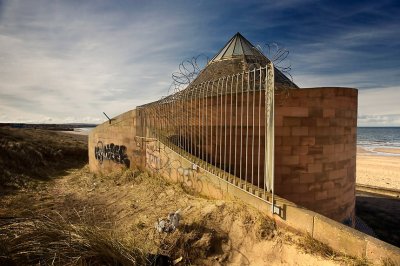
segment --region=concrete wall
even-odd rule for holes
[[[133,110],[121,115],[95,128],[89,135],[89,165],[92,172],[106,172],[125,167],[135,167],[144,168],[173,182],[180,182],[190,190],[211,197],[221,199],[239,199],[271,216],[271,206],[263,200],[241,189],[195,165],[158,141],[152,140],[143,140],[137,136],[143,136],[142,119],[137,111]],[[298,205],[284,198],[276,197],[276,203],[279,207],[279,212],[274,217],[278,225],[288,227],[301,232],[310,234],[316,239],[338,250],[354,256],[364,257],[378,263],[382,258],[390,258],[396,263],[400,263],[400,249],[391,245],[371,237]],[[276,127],[290,127],[290,137],[296,137],[297,131],[299,126],[297,120],[304,121],[305,116],[315,111],[318,115],[314,123],[329,123],[338,130],[341,141],[350,145],[355,133],[351,130],[354,111],[351,106],[356,105],[356,90],[327,89],[326,93],[321,89],[309,89],[304,92],[295,92],[287,98],[287,104],[294,105],[300,103],[302,98],[316,94],[316,100],[310,100],[321,107],[314,109],[315,105],[308,107],[306,112],[303,106],[288,106],[288,111],[276,106]],[[307,150],[306,158],[312,150],[320,161],[322,169],[328,173],[327,177],[323,177],[320,172],[313,172],[316,182],[321,181],[321,185],[328,181],[324,180],[333,177],[329,174],[337,169],[328,169],[328,163],[327,158],[335,158],[340,162],[346,152],[351,153],[356,151],[346,151],[345,146],[337,148],[325,153],[323,148],[336,143],[318,143],[323,140],[339,141],[339,137],[330,133],[321,133],[328,131],[310,130],[307,136],[299,136],[299,141],[303,138],[309,142],[296,142],[291,147],[292,156],[296,156],[293,151]],[[276,167],[281,178],[292,178],[288,176],[283,176],[277,168],[284,167],[293,170],[293,174],[300,173],[296,166],[284,160],[277,162]],[[351,167],[350,162],[353,158],[349,155],[346,160],[350,160],[346,166],[351,175],[341,175],[343,185],[347,179],[354,181],[352,173],[356,169]],[[291,138],[284,139],[280,132],[276,139],[276,148],[285,146]],[[303,181],[300,176],[293,178],[292,186],[312,183]],[[332,102],[329,109],[328,102],[333,96],[337,101],[334,108]],[[303,156],[299,153],[299,163]],[[340,163],[336,163],[334,167],[339,167]],[[332,108],[335,111],[324,111]],[[313,161],[312,165],[319,162]],[[266,195],[269,200],[271,195]],[[315,197],[316,193],[310,193]],[[317,103],[321,101],[326,104]]]
[[[277,194],[304,207],[315,211],[335,220],[352,226],[354,222],[355,193],[357,109],[357,90],[348,88],[308,88],[310,89],[291,90],[287,93],[281,93],[276,96],[275,121],[275,190]]]
[[[109,172],[118,168],[132,168],[137,167],[142,169],[145,165],[145,154],[141,148],[143,141],[134,137],[140,133],[136,130],[141,130],[141,122],[137,115],[136,110],[131,110],[112,119],[111,122],[106,122],[98,126],[90,132],[88,145],[89,161],[90,170],[94,172]]]

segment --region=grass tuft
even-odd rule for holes
[[[144,253],[141,249],[136,247],[132,248],[127,243],[123,243],[110,232],[96,227],[79,224],[71,224],[61,218],[42,217],[38,219],[11,219],[1,220],[0,225],[0,264],[3,265],[110,265],[140,265],[147,264],[148,262]]]

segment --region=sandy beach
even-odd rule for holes
[[[357,184],[362,184],[382,187],[389,188],[400,189],[400,149],[392,148],[394,149],[384,148],[377,148],[371,151],[366,150],[358,146],[357,149]]]

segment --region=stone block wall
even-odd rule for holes
[[[110,172],[119,168],[125,168],[144,167],[145,156],[142,148],[140,147],[143,145],[142,140],[135,137],[138,130],[142,130],[140,126],[141,122],[136,110],[131,110],[116,117],[111,120],[112,123],[106,122],[98,126],[90,132],[88,150],[89,156],[89,166],[91,171],[96,172]]]
[[[357,106],[357,90],[348,88],[307,88],[309,89],[291,90],[287,94],[282,92],[275,96],[275,191],[280,196],[345,224],[353,225],[354,219],[355,197]]]

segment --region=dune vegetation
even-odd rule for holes
[[[1,128],[0,136],[0,265],[276,265],[367,265],[366,261],[336,253],[328,247],[308,237],[277,228],[273,220],[240,202],[209,199],[187,190],[179,184],[172,184],[155,175],[135,169],[128,169],[110,174],[96,174],[89,171],[87,164],[87,137],[41,130],[9,129]],[[170,232],[160,232],[154,227],[161,219],[176,211],[181,215],[177,229]]]

